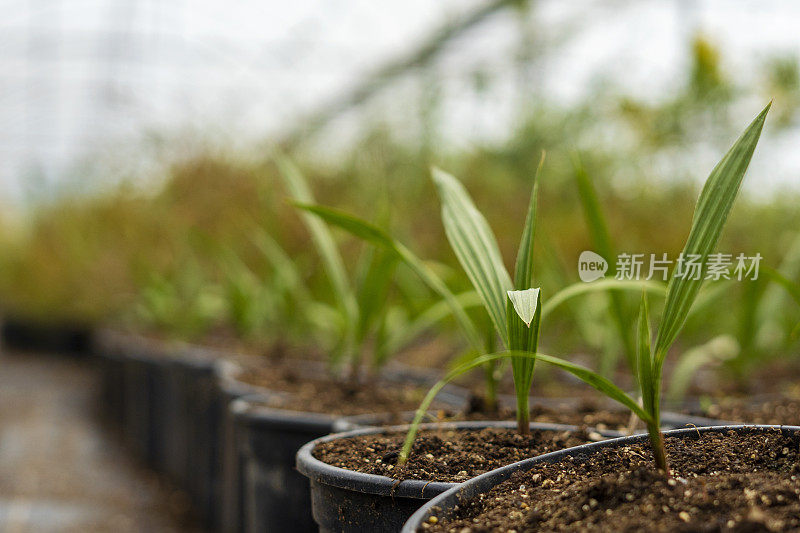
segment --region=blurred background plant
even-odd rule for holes
[[[538,241],[534,271],[542,286],[562,288],[578,281],[576,261],[582,250],[677,255],[684,241],[700,181],[735,135],[735,125],[752,110],[751,102],[774,98],[773,117],[762,141],[765,151],[748,179],[756,194],[744,195],[732,214],[719,250],[763,256],[763,262],[794,282],[800,280],[800,215],[797,183],[761,185],[774,172],[769,145],[789,151],[797,130],[800,78],[797,56],[781,50],[756,57],[758,68],[742,71],[710,34],[689,35],[680,71],[661,94],[645,95],[602,75],[569,99],[540,88],[549,68],[567,60],[566,51],[591,21],[587,15],[573,17],[553,28],[542,26],[549,3],[496,2],[476,3],[417,40],[410,53],[358,78],[362,81],[262,142],[248,143],[210,134],[152,135],[132,149],[151,162],[123,170],[106,155],[75,171],[84,179],[32,195],[22,212],[0,217],[0,296],[5,312],[45,320],[115,324],[156,335],[195,341],[247,344],[261,349],[274,343],[317,344],[333,349],[349,326],[365,345],[406,349],[409,362],[441,367],[464,349],[455,324],[431,292],[403,264],[393,265],[392,284],[369,288],[371,267],[383,259],[365,253],[365,245],[337,231],[333,235],[345,269],[363,282],[352,294],[370,312],[344,319],[324,261],[320,260],[302,220],[288,202],[283,179],[271,156],[274,145],[286,152],[305,176],[316,201],[371,219],[386,205],[381,226],[430,262],[456,295],[469,290],[438,222],[438,203],[428,176],[431,163],[458,174],[496,232],[503,259],[512,261],[518,240],[517,213],[525,212],[529,184],[543,149],[549,154],[540,192]],[[744,381],[757,360],[795,358],[800,344],[796,328],[800,314],[787,292],[766,278],[755,282],[731,283],[690,318],[677,349],[692,363],[678,373],[689,380],[687,368],[716,366]],[[609,375],[632,356],[631,339],[620,326],[638,309],[635,294],[590,294],[552,311],[540,341],[545,351],[568,355]],[[509,35],[503,58],[469,57],[483,31],[492,36],[496,25]],[[410,340],[402,332],[417,327],[428,333]],[[674,390],[675,398],[692,388],[685,382]],[[114,175],[92,187],[90,176]],[[453,142],[453,131],[467,131],[461,142]],[[367,325],[362,318],[379,314],[381,319]],[[536,379],[548,380],[550,372],[544,367]],[[592,9],[612,9],[599,2]]]

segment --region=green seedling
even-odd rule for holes
[[[655,340],[655,345],[651,345],[648,305],[644,296],[640,308],[637,341],[637,367],[643,407],[649,418],[646,422],[657,467],[665,472],[669,472],[660,426],[660,407],[662,370],[668,351],[683,326],[703,282],[705,272],[695,280],[693,276],[683,276],[676,270],[670,279],[664,309]],[[749,126],[719,163],[715,166],[705,184],[697,202],[689,235],[683,250],[684,258],[693,255],[699,257],[701,264],[705,264],[707,258],[715,248],[734,202],[760,136],[770,105],[768,105]]]
[[[705,272],[697,279],[692,276],[681,275],[676,269],[668,285],[665,305],[654,346],[650,345],[649,317],[645,298],[643,296],[639,319],[637,353],[639,379],[643,405],[651,420],[646,422],[657,467],[665,472],[669,471],[660,428],[660,406],[662,370],[668,351],[685,323],[691,308],[703,283]],[[771,104],[769,104],[748,127],[720,162],[714,167],[701,192],[696,205],[691,228],[683,252],[683,257],[698,256],[702,265],[715,249],[742,182],[758,141]]]
[[[535,176],[516,262],[515,277],[513,283],[503,264],[495,238],[487,222],[475,206],[465,189],[456,178],[440,170],[433,170],[433,178],[442,201],[442,216],[448,238],[462,266],[470,280],[502,343],[503,348],[514,354],[524,354],[510,357],[514,379],[517,405],[517,422],[519,433],[529,433],[529,408],[528,401],[536,359],[541,318],[560,304],[578,295],[621,288],[640,291],[644,288],[663,292],[663,286],[649,282],[607,280],[589,284],[581,283],[568,287],[554,296],[550,305],[542,306],[539,288],[531,287],[533,275],[533,247],[535,224],[537,189]],[[447,303],[473,349],[478,353],[485,353],[486,344],[461,304],[437,275],[405,246],[378,228],[351,215],[327,207],[299,204],[301,208],[361,238],[393,252],[423,279],[425,283]],[[474,369],[474,360],[484,365],[503,358],[481,356],[449,373]],[[546,355],[550,362],[557,361],[565,368],[585,374],[585,369]],[[431,403],[426,403],[418,411],[414,424],[418,424]],[[601,383],[611,383],[602,378]]]
[[[399,462],[405,461],[413,443],[421,415],[444,384],[458,375],[470,369],[472,365],[503,357],[528,362],[527,367],[517,364],[516,369],[529,370],[535,361],[545,362],[566,370],[603,393],[626,406],[646,424],[656,466],[668,475],[669,471],[663,438],[660,428],[661,384],[663,364],[670,348],[686,320],[703,283],[705,271],[699,277],[681,275],[676,269],[668,284],[664,309],[655,340],[655,344],[651,346],[651,331],[647,299],[643,291],[636,331],[637,373],[642,405],[607,379],[590,370],[549,355],[517,350],[510,336],[505,337],[509,351],[480,357],[474,362],[454,370],[432,388],[420,408],[409,432],[400,455]],[[704,186],[697,203],[690,232],[683,251],[685,257],[697,255],[702,265],[715,248],[756,146],[768,111],[769,104],[749,126],[729,151],[712,171]],[[488,287],[484,292],[497,303],[497,290],[487,289],[494,283],[502,285],[497,279],[489,280],[488,269],[498,268],[497,264],[487,267],[489,261],[477,248],[459,239],[450,238],[460,256],[470,260],[469,267],[479,282],[476,287]],[[497,320],[518,320],[538,326],[539,290],[523,292],[524,297],[511,300],[505,317],[496,311]],[[472,218],[470,230],[475,234],[482,234],[486,245],[486,226],[476,227],[476,209],[464,200],[464,195],[445,190],[444,195],[450,205],[457,205]],[[439,174],[439,187],[451,188],[454,180]],[[512,306],[516,316],[511,316]],[[509,328],[510,333],[519,334]]]
[[[417,259],[405,249],[395,249],[388,247],[366,248],[360,259],[354,282],[349,279],[341,256],[326,222],[309,209],[305,209],[302,215],[324,265],[338,309],[338,322],[342,324],[339,341],[332,357],[334,363],[343,362],[349,365],[352,375],[356,376],[363,354],[369,349],[374,369],[381,366],[395,354],[438,323],[449,316],[448,309],[459,308],[458,316],[468,324],[469,319],[463,309],[474,306],[475,295],[469,292],[457,296],[450,292],[432,268]],[[440,289],[439,294],[445,294],[449,302],[445,307],[439,301],[409,319],[407,311],[387,303],[396,267],[400,260],[414,265],[415,270],[422,278]],[[314,201],[309,186],[302,174],[285,158],[278,155],[276,159],[285,182],[298,207]],[[379,227],[364,223],[365,227],[378,234],[383,234]],[[477,340],[478,335],[471,323],[468,327]]]

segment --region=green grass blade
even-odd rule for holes
[[[637,367],[638,381],[641,391],[643,406],[645,411],[650,414],[653,419],[657,420],[656,403],[655,391],[657,390],[659,384],[655,382],[655,376],[653,368],[653,359],[651,351],[651,335],[649,313],[646,295],[643,291],[641,299],[638,322],[637,333]]]
[[[307,301],[311,299],[310,292],[304,282],[295,262],[289,256],[272,236],[260,228],[251,235],[251,242],[260,252],[273,269],[274,275],[277,280],[285,288],[292,293],[293,298],[303,301]]]
[[[473,349],[482,350],[483,343],[477,330],[459,302],[440,277],[418,257],[400,242],[395,240],[378,227],[351,215],[328,207],[295,203],[296,207],[320,218],[330,224],[338,227],[357,237],[392,251],[410,268],[417,274],[428,287],[443,298],[447,303]]]
[[[417,434],[419,425],[439,392],[449,383],[472,369],[497,360],[522,358],[540,360],[558,367],[571,373],[583,381],[629,409],[645,421],[650,420],[649,416],[635,400],[607,379],[584,367],[556,357],[540,353],[516,352],[507,351],[493,354],[482,355],[450,371],[429,390],[415,414],[398,458],[398,465],[404,464],[408,457]]]
[[[384,248],[370,248],[371,252],[366,270],[358,287],[357,298],[359,311],[359,318],[357,330],[357,338],[359,342],[363,342],[380,319],[384,310],[387,297],[397,263],[397,256]]]
[[[355,348],[351,344],[355,335],[359,315],[356,296],[347,277],[343,259],[328,228],[320,219],[309,214],[303,214],[302,218],[311,235],[313,241],[323,262],[338,304],[341,308],[346,318],[347,330],[346,336],[350,339],[345,344],[345,351]],[[285,184],[290,194],[295,200],[306,203],[313,203],[314,199],[309,186],[304,177],[296,167],[284,156],[278,155],[275,160]]]
[[[771,103],[763,109],[719,163],[715,166],[705,184],[697,202],[691,228],[683,251],[684,256],[699,255],[701,264],[705,264],[708,256],[714,250],[733,204],[758,141]],[[676,269],[668,285],[665,307],[656,339],[654,350],[657,368],[661,366],[668,350],[685,322],[695,298],[703,282],[704,272],[697,281],[686,276],[678,278]]]
[[[533,179],[533,185],[524,227],[523,232],[517,254],[514,277],[514,288],[517,290],[525,290],[531,288],[533,284],[533,271],[535,227],[538,197],[538,176],[544,163],[545,155],[543,151],[540,161]]]
[[[387,353],[396,353],[421,334],[452,315],[451,304],[444,300],[440,300],[430,306],[404,327],[387,336],[385,341]],[[455,299],[462,309],[482,306],[482,301],[474,290],[455,295]]]
[[[577,282],[562,289],[553,296],[547,300],[543,306],[542,315],[547,316],[556,308],[573,298],[589,293],[613,290],[635,291],[640,292],[644,290],[655,295],[662,296],[666,295],[666,288],[664,284],[655,281],[639,280],[626,280],[604,279],[589,283]]]
[[[433,180],[437,187],[442,206],[442,217],[447,237],[461,265],[477,292],[481,295],[485,306],[505,346],[509,343],[506,319],[506,291],[513,289],[511,279],[505,267],[494,235],[485,219],[477,209],[462,184],[450,174],[435,168],[432,171]]]
[[[598,198],[596,190],[588,174],[575,153],[573,162],[575,179],[583,212],[591,237],[596,252],[609,261],[609,274],[613,276],[615,265],[611,259],[617,256],[612,242],[609,229]]]

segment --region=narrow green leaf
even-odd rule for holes
[[[357,237],[392,251],[432,290],[439,295],[446,301],[472,347],[477,350],[481,350],[483,342],[476,328],[465,312],[462,306],[440,277],[418,257],[400,242],[387,235],[384,231],[369,223],[344,212],[323,206],[295,203],[295,207],[321,218],[330,224],[338,227]]]
[[[365,340],[372,328],[377,323],[385,309],[386,300],[398,260],[395,254],[383,248],[371,248],[367,266],[357,292],[358,306],[360,312],[357,333],[359,343]]]
[[[637,358],[638,380],[642,395],[644,410],[650,414],[653,419],[657,419],[655,392],[659,386],[654,379],[653,361],[650,344],[651,340],[651,335],[649,317],[649,313],[646,295],[643,291],[641,299],[637,331]]]
[[[506,318],[506,291],[513,289],[510,277],[503,263],[495,237],[485,219],[477,209],[461,183],[451,175],[435,168],[432,171],[433,180],[437,187],[442,205],[442,217],[447,237],[461,265],[477,292],[481,295],[485,306],[494,324],[506,347],[508,346],[508,336]]]
[[[539,164],[533,178],[533,185],[524,227],[516,258],[514,280],[514,288],[518,290],[525,290],[532,286],[533,282],[533,259],[535,232],[535,227],[538,197],[538,176],[541,171],[545,158],[545,153],[543,150]]]
[[[542,312],[543,316],[547,316],[556,308],[571,299],[589,293],[616,290],[635,291],[640,292],[643,290],[658,296],[664,296],[666,292],[665,284],[654,281],[640,280],[627,280],[605,279],[589,283],[581,282],[577,282],[562,289],[544,303]]]
[[[347,328],[346,334],[347,340],[344,345],[344,350],[352,350],[358,319],[358,309],[356,296],[347,277],[343,260],[332,236],[326,225],[316,217],[305,213],[302,218],[311,235],[313,241],[323,262],[338,304],[341,308],[346,318]],[[313,203],[314,199],[309,186],[304,177],[296,167],[285,157],[281,155],[276,155],[275,160],[285,184],[293,198],[298,201],[308,203]]]
[[[433,304],[421,313],[404,327],[392,332],[385,340],[387,353],[396,353],[405,346],[424,332],[432,328],[438,323],[453,315],[451,303],[443,299]],[[474,290],[455,295],[455,299],[462,309],[482,306],[482,301]]]
[[[617,255],[614,248],[606,220],[601,207],[596,190],[588,174],[579,159],[576,153],[573,158],[574,174],[584,215],[596,252],[609,261],[609,269],[608,274],[612,276],[615,274],[615,263],[609,260]]]
[[[747,128],[724,157],[713,169],[705,184],[697,202],[691,228],[683,251],[684,257],[698,256],[701,264],[705,264],[708,256],[715,248],[757,144],[771,103],[770,102]],[[668,285],[665,307],[656,339],[654,350],[657,375],[669,348],[683,326],[696,296],[703,282],[704,272],[696,279],[691,276],[680,276],[676,268]]]

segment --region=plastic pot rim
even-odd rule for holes
[[[285,427],[289,425],[299,429],[318,430],[328,432],[333,423],[341,417],[322,413],[317,413],[276,408],[268,406],[263,403],[269,396],[270,392],[258,392],[260,393],[247,394],[236,399],[231,402],[229,409],[234,418],[236,425],[253,429],[267,429],[277,426]]]
[[[311,481],[347,490],[379,496],[390,496],[403,498],[428,499],[460,485],[455,482],[440,482],[421,480],[400,480],[380,475],[363,473],[330,465],[314,457],[313,451],[317,445],[335,440],[360,436],[407,432],[410,425],[397,425],[382,428],[370,427],[332,434],[307,442],[296,454],[296,466],[298,471],[308,477]],[[516,421],[464,421],[420,424],[420,430],[455,429],[481,429],[493,427],[516,429]],[[530,423],[531,430],[548,431],[579,431],[579,427],[570,425],[556,424]]]

